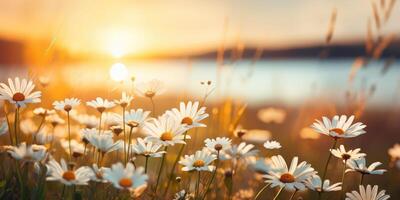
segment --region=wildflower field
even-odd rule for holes
[[[117,200],[128,199],[161,200],[167,199],[182,200],[263,200],[267,199],[368,200],[400,199],[400,112],[399,108],[400,78],[398,27],[400,8],[396,0],[373,0],[357,4],[367,19],[351,14],[353,2],[325,2],[314,6],[331,5],[323,11],[308,12],[315,4],[303,7],[290,0],[305,15],[279,19],[292,25],[287,28],[281,23],[275,25],[276,30],[266,29],[272,39],[265,42],[260,20],[268,15],[257,8],[267,2],[257,1],[241,2],[225,0],[216,4],[193,2],[159,3],[100,2],[95,6],[90,4],[40,1],[28,5],[18,1],[0,2],[0,11],[11,10],[12,18],[22,25],[8,31],[9,24],[0,20],[0,57],[0,199],[14,200],[59,199]],[[18,32],[35,23],[32,31],[33,39],[21,39]],[[203,17],[207,23],[201,26],[191,21],[184,26],[184,15],[201,24]],[[280,9],[289,3],[268,3],[273,8]],[[357,27],[359,20],[363,20],[363,30],[359,34]],[[303,21],[324,16],[316,20],[313,26]],[[353,18],[358,20],[352,28],[346,21]],[[291,28],[301,22],[309,28]],[[197,9],[211,15],[198,17]],[[246,31],[252,26],[259,35]],[[103,25],[110,25],[110,29],[102,30]],[[131,22],[136,25],[134,32],[130,27]],[[57,8],[65,15],[57,16]],[[165,10],[172,10],[179,14],[171,14]],[[218,21],[219,26],[213,28],[214,21]],[[100,44],[105,41],[106,52]],[[43,39],[35,38],[43,33]],[[219,36],[207,38],[207,34]],[[44,19],[37,24],[36,19]],[[103,15],[104,10],[111,12]]]

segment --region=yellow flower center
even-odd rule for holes
[[[106,108],[104,107],[97,107],[97,109],[100,113],[104,112]]]
[[[68,112],[72,110],[72,106],[70,105],[65,105],[64,108],[64,110]]]
[[[188,117],[186,117],[182,119],[181,124],[192,125],[193,123],[193,122],[192,118]]]
[[[140,126],[139,125],[139,123],[135,121],[131,120],[132,121],[128,121],[127,124],[129,126],[133,128]]]
[[[282,183],[293,183],[295,180],[294,176],[292,174],[286,173],[281,175],[280,180]]]
[[[119,185],[124,188],[128,188],[132,186],[133,184],[132,180],[128,178],[123,178],[119,180]]]
[[[342,154],[342,159],[347,160],[351,158],[351,156],[350,155],[345,153],[346,154]]]
[[[145,94],[146,97],[151,98],[155,96],[155,92],[151,91],[147,91]]]
[[[161,140],[164,141],[171,141],[173,138],[173,134],[169,132],[164,132],[160,137]]]
[[[72,181],[76,179],[75,174],[73,171],[65,171],[62,176],[62,178],[66,180],[67,181]]]
[[[193,163],[193,167],[203,167],[205,164],[206,163],[202,160],[197,160]]]
[[[22,93],[18,92],[14,94],[12,99],[15,101],[24,101],[25,99],[25,95]]]
[[[335,128],[328,130],[331,132],[335,132],[335,133],[340,135],[344,134],[344,130],[340,128]]]
[[[216,144],[214,147],[215,150],[219,151],[224,147],[220,144]]]

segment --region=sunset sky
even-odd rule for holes
[[[372,18],[371,0],[246,0],[211,0],[193,1],[183,0],[165,1],[121,0],[117,1],[103,0],[6,0],[0,2],[0,38],[15,40],[42,40],[48,42],[53,41],[56,46],[68,49],[72,52],[89,52],[93,51],[121,56],[127,54],[158,52],[180,53],[184,52],[196,52],[215,48],[221,43],[225,23],[227,28],[227,45],[232,45],[238,41],[242,42],[247,46],[264,46],[272,48],[282,48],[290,46],[299,46],[323,42],[328,28],[329,21],[333,8],[337,8],[338,14],[334,42],[356,40],[363,41],[365,36],[368,18]],[[392,12],[392,16],[381,32],[400,32],[400,5],[398,1]],[[380,8],[380,1],[375,2]],[[386,0],[386,7],[390,0]]]

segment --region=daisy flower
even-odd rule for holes
[[[110,129],[116,136],[119,136],[123,131],[123,127],[119,125],[113,125],[115,126],[111,126]]]
[[[364,157],[361,157],[361,158],[353,160],[349,160],[349,161],[347,164],[350,169],[347,169],[346,172],[356,171],[362,174],[381,175],[387,170],[383,169],[375,169],[383,163],[379,162],[375,162],[368,166],[366,165],[366,161]]]
[[[351,159],[357,159],[363,157],[367,156],[366,155],[365,153],[359,153],[361,149],[359,148],[352,150],[346,151],[343,145],[339,145],[341,146],[337,149],[330,149],[331,153],[336,157],[343,160],[343,162],[345,162]]]
[[[47,117],[45,116],[50,115],[55,114],[55,110],[52,110],[51,108],[51,110],[40,107],[39,108],[35,108],[33,111],[34,114],[42,117]]]
[[[252,130],[247,130],[245,134],[241,137],[242,140],[247,142],[261,144],[270,139],[271,137],[271,132],[267,130],[259,129],[250,129]]]
[[[204,107],[199,108],[199,102],[197,101],[193,103],[189,101],[186,106],[184,102],[180,102],[180,108],[179,110],[175,108],[174,108],[170,111],[165,112],[176,120],[181,122],[181,123],[186,125],[190,128],[197,127],[206,127],[206,125],[199,122],[202,120],[208,117],[209,115],[205,112],[206,108]]]
[[[45,119],[47,122],[51,123],[54,127],[58,125],[63,124],[65,123],[65,119],[64,121],[61,117],[60,118],[58,114],[50,114],[52,115],[47,115]]]
[[[61,159],[61,165],[56,161],[54,160],[50,160],[46,165],[50,175],[46,178],[46,180],[51,181],[59,181],[64,184],[68,186],[75,185],[87,185],[89,180],[93,173],[90,168],[86,167],[86,166],[78,168],[77,170],[72,170],[68,169],[67,165],[64,159]]]
[[[205,145],[211,152],[216,153],[218,152],[227,150],[231,148],[231,139],[230,139],[226,137],[218,137],[215,139],[208,139],[208,138],[204,141],[205,143]]]
[[[8,101],[13,104],[16,104],[17,107],[24,107],[29,103],[37,103],[41,102],[41,92],[39,91],[32,92],[35,87],[35,86],[31,80],[28,81],[25,79],[20,80],[17,76],[13,81],[9,77],[8,82],[8,87],[5,83],[0,83],[0,99],[3,99]]]
[[[144,173],[144,168],[140,167],[136,169],[132,163],[127,163],[125,168],[122,163],[118,163],[112,165],[111,169],[104,169],[104,172],[103,177],[111,183],[112,183],[115,188],[120,189],[127,189],[129,190],[134,189],[138,189],[144,187],[148,186],[147,185],[148,176]]]
[[[281,144],[279,142],[275,141],[266,141],[263,146],[267,149],[271,149],[269,150],[275,149],[279,149],[281,148]]]
[[[395,144],[393,147],[388,150],[388,153],[392,160],[392,161],[399,160],[400,158],[400,144]]]
[[[323,117],[323,122],[316,120],[316,122],[310,127],[312,128],[317,132],[325,135],[330,136],[336,139],[341,138],[350,138],[358,136],[363,134],[367,132],[363,129],[367,126],[360,122],[353,124],[352,124],[354,119],[353,115],[348,118],[344,115],[340,116],[340,117],[337,115],[333,117],[332,121],[325,117]]]
[[[257,160],[252,164],[252,166],[255,171],[261,174],[267,174],[272,168],[272,160],[269,158],[262,158]]]
[[[136,90],[137,94],[143,97],[152,98],[165,92],[164,84],[160,80],[154,79],[153,80],[146,82],[139,83],[136,88]]]
[[[118,141],[114,143],[112,136],[113,135],[109,132],[111,134],[106,133],[98,134],[92,134],[90,138],[89,136],[87,139],[91,145],[92,145],[95,147],[104,154],[107,153],[117,150],[121,148],[121,140],[118,140]]]
[[[159,151],[159,149],[163,146],[160,144],[155,144],[151,142],[147,142],[142,139],[143,138],[138,138],[136,144],[133,144],[131,148],[136,155],[142,155],[146,157],[162,157],[162,154],[167,153],[164,151]]]
[[[132,128],[137,127],[143,127],[144,123],[148,120],[148,117],[150,113],[150,111],[143,111],[143,109],[139,109],[135,110],[133,109],[129,111],[126,111],[125,114],[125,124]],[[121,121],[122,123],[122,120]]]
[[[239,126],[235,128],[233,132],[234,136],[240,138],[241,138],[249,131],[245,129],[244,129],[240,126]]]
[[[190,200],[194,198],[194,194],[193,194],[186,192],[188,191],[182,190],[176,193],[175,194],[173,200]]]
[[[359,188],[359,192],[357,191],[353,191],[350,193],[346,193],[346,199],[344,200],[386,200],[390,198],[390,196],[386,194],[385,195],[385,190],[378,191],[378,186],[376,185],[372,187],[370,186],[372,185],[367,185],[366,189],[363,185],[360,185]]]
[[[38,162],[42,160],[46,157],[47,153],[47,148],[41,145],[29,145],[29,146],[24,142],[17,147],[15,146],[11,146],[7,152],[15,159],[17,160],[21,160],[29,162]]]
[[[98,135],[99,133],[99,131],[95,128],[90,128],[92,129],[86,128],[84,129],[82,129],[80,133],[81,133],[81,137],[83,142],[86,144],[90,143],[89,142],[89,138],[93,136],[94,135]]]
[[[196,151],[196,153],[192,155],[185,155],[179,162],[179,164],[183,165],[185,167],[182,167],[182,171],[194,171],[192,170],[201,171],[213,171],[215,168],[215,166],[210,165],[215,159],[216,161],[216,156],[212,154],[211,155],[209,151],[201,150],[203,151]]]
[[[0,122],[0,136],[6,134],[8,131],[8,126],[7,122],[3,119],[1,119]]]
[[[80,157],[80,156],[84,155],[85,148],[83,144],[75,140],[71,140],[71,149],[72,153],[71,155],[76,158]],[[63,138],[60,142],[61,145],[68,154],[70,154],[69,151],[69,141],[64,139]]]
[[[114,100],[114,102],[124,108],[129,106],[134,97],[126,94],[126,92],[122,92],[122,94],[121,99],[117,100]]]
[[[44,145],[50,143],[52,140],[53,142],[53,134],[52,136],[49,132],[49,130],[47,126],[44,126],[43,128],[39,130],[40,131],[36,134],[35,139],[36,137],[36,142],[39,144]]]
[[[35,133],[36,133],[37,129],[37,127],[33,120],[30,118],[26,118],[28,119],[25,119],[21,121],[19,127],[20,125],[20,129],[24,134],[28,135],[31,135]]]
[[[150,141],[155,143],[159,143],[165,146],[171,145],[172,146],[177,143],[186,144],[184,140],[185,135],[184,137],[183,133],[187,131],[187,128],[184,126],[178,121],[167,115],[161,115],[157,120],[153,120],[153,122],[147,122],[143,128],[144,132],[148,135],[145,139],[146,141]],[[186,139],[190,139],[190,135],[189,137],[187,134]]]
[[[109,169],[105,167],[103,167],[99,168],[97,164],[93,164],[91,169],[93,173],[92,174],[90,178],[93,181],[98,182],[102,182],[104,183],[108,181],[105,179],[104,178],[104,173],[105,169]]]
[[[267,123],[274,123],[272,122],[279,124],[283,123],[286,117],[286,111],[282,109],[274,108],[270,107],[272,108],[267,108],[259,110],[257,114],[258,117],[262,122]]]
[[[317,175],[313,175],[313,176],[305,181],[305,185],[311,190],[319,192],[327,192],[340,191],[342,188],[342,183],[337,183],[330,185],[330,181],[328,180],[324,180],[323,187],[322,191],[321,188],[321,178]]]
[[[262,176],[266,179],[265,183],[271,183],[272,188],[277,186],[290,190],[302,190],[305,188],[304,181],[312,177],[316,172],[311,166],[304,161],[298,164],[298,157],[293,158],[289,168],[288,167],[285,161],[281,155],[271,157],[273,169],[267,173],[269,174]]]
[[[80,104],[80,100],[76,98],[66,98],[65,100],[61,101],[57,101],[53,102],[53,105],[56,110],[64,111],[69,112],[75,107],[79,105]]]
[[[233,145],[232,148],[228,149],[227,152],[232,158],[244,158],[252,156],[255,156],[258,152],[258,150],[252,148],[256,147],[252,144],[247,144],[244,142],[243,142],[238,145]]]
[[[83,114],[79,115],[73,116],[74,120],[78,121],[79,123],[83,125],[87,128],[94,128],[98,127],[99,123],[99,118],[94,115]]]
[[[98,112],[102,113],[107,109],[111,108],[115,106],[114,102],[110,101],[109,101],[106,99],[103,100],[102,98],[98,97],[94,100],[90,101],[86,103],[87,105],[96,109],[97,109]]]

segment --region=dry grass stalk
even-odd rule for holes
[[[354,61],[351,68],[349,75],[349,81],[350,83],[353,82],[354,79],[356,75],[360,68],[361,69],[365,64],[365,59],[362,57],[357,57]]]
[[[390,0],[388,7],[385,12],[384,15],[384,21],[386,22],[390,17],[392,11],[394,7],[396,0]]]
[[[374,41],[372,29],[371,21],[372,20],[368,19],[367,28],[367,32],[365,46],[367,55],[371,55],[372,52],[374,47]]]
[[[379,59],[381,56],[384,50],[395,40],[396,36],[396,34],[392,33],[384,37],[383,38],[380,42],[376,47],[374,50],[373,54],[373,58],[375,59]]]
[[[328,31],[326,35],[326,44],[329,44],[333,37],[333,32],[334,34],[335,27],[337,16],[337,10],[335,7],[332,12],[329,24]]]
[[[375,20],[376,28],[379,30],[381,26],[380,18],[377,6],[375,2],[373,1],[371,1],[371,3],[373,14]]]

